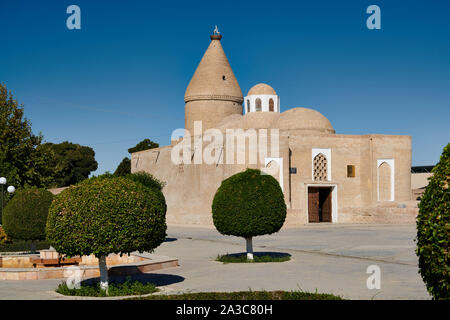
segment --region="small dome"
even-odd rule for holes
[[[315,110],[306,108],[293,108],[282,113],[278,121],[277,126],[282,130],[288,130],[292,132],[307,133],[311,133],[334,134],[335,131],[331,124],[329,120],[319,112]]]
[[[276,93],[274,89],[270,86],[266,84],[262,83],[261,83],[254,86],[249,90],[248,95],[248,96],[253,95],[276,95]]]

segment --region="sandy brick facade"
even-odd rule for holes
[[[173,163],[171,155],[179,140],[169,146],[133,153],[131,159],[131,172],[146,171],[167,183],[163,190],[168,205],[167,222],[171,224],[194,225],[212,225],[211,205],[215,192],[224,179],[247,168],[258,168],[267,171],[267,166],[277,164],[280,170],[272,174],[281,184],[288,210],[285,226],[297,226],[310,223],[312,214],[331,215],[332,223],[414,223],[417,212],[417,203],[411,200],[411,136],[404,136],[372,134],[364,135],[348,135],[336,134],[329,120],[317,111],[305,108],[294,108],[281,113],[275,107],[272,112],[262,112],[253,106],[243,115],[242,100],[257,102],[259,97],[277,97],[275,91],[269,86],[260,84],[251,89],[247,97],[243,98],[240,88],[229,65],[219,40],[215,38],[211,42],[185,93],[185,127],[192,135],[194,131],[194,121],[202,121],[203,132],[214,127],[224,134],[224,140],[214,146],[215,163],[209,164]],[[252,146],[259,145],[260,137],[255,141],[245,140],[245,163],[226,162],[231,140],[226,134],[227,130],[239,130],[246,132],[253,130],[267,132],[267,154],[258,154],[258,163],[252,162]],[[212,144],[207,140],[195,146],[194,140],[203,137],[201,132],[198,137],[191,137],[192,159]],[[272,143],[278,143],[278,152],[273,154]],[[320,179],[314,178],[316,170],[322,170]],[[311,195],[313,189],[320,193],[317,199]],[[276,141],[269,135],[274,132],[278,133]],[[324,206],[325,197],[330,205]],[[256,109],[260,112],[249,112]]]

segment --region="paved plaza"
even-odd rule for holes
[[[416,235],[415,225],[345,225],[317,224],[299,228],[283,229],[279,233],[254,238],[254,252],[272,252],[287,253],[291,255],[291,261],[279,263],[235,264],[224,264],[214,261],[218,254],[237,253],[245,251],[245,241],[241,238],[220,235],[214,228],[168,227],[168,239],[154,253],[179,259],[179,267],[166,269],[140,276],[147,281],[154,282],[166,292],[232,291],[245,290],[301,290],[315,292],[332,293],[350,299],[430,299],[418,271],[414,239]],[[62,280],[37,280],[33,281],[0,281],[0,299],[64,299],[53,291]],[[366,272],[369,265],[377,265],[381,271],[381,289],[368,289],[366,283],[369,276]]]

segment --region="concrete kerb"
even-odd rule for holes
[[[106,297],[101,297],[79,296],[69,296],[61,294],[55,291],[49,291],[45,292],[53,296],[58,299],[65,300],[119,300],[137,298],[141,298],[150,296],[155,295],[159,295],[172,294],[176,293],[174,289],[168,287],[164,287],[160,286],[162,287],[156,287],[159,291],[147,294],[141,295],[116,296]],[[183,292],[178,292],[179,295]]]

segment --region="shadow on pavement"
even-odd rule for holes
[[[291,255],[287,253],[279,252],[255,252],[252,254],[256,257],[263,257],[268,256],[272,258],[284,258],[291,257]],[[246,252],[239,252],[241,253],[236,253],[228,254],[225,256],[234,257],[240,257],[247,254]]]
[[[132,275],[112,276],[109,277],[109,283],[122,283],[129,279],[133,282],[138,281],[144,284],[148,283],[152,283],[156,286],[164,286],[172,284],[181,282],[185,280],[185,278],[177,275],[156,273],[137,273]],[[95,277],[97,278],[92,278],[81,281],[81,285],[91,285],[100,281],[100,277]]]

